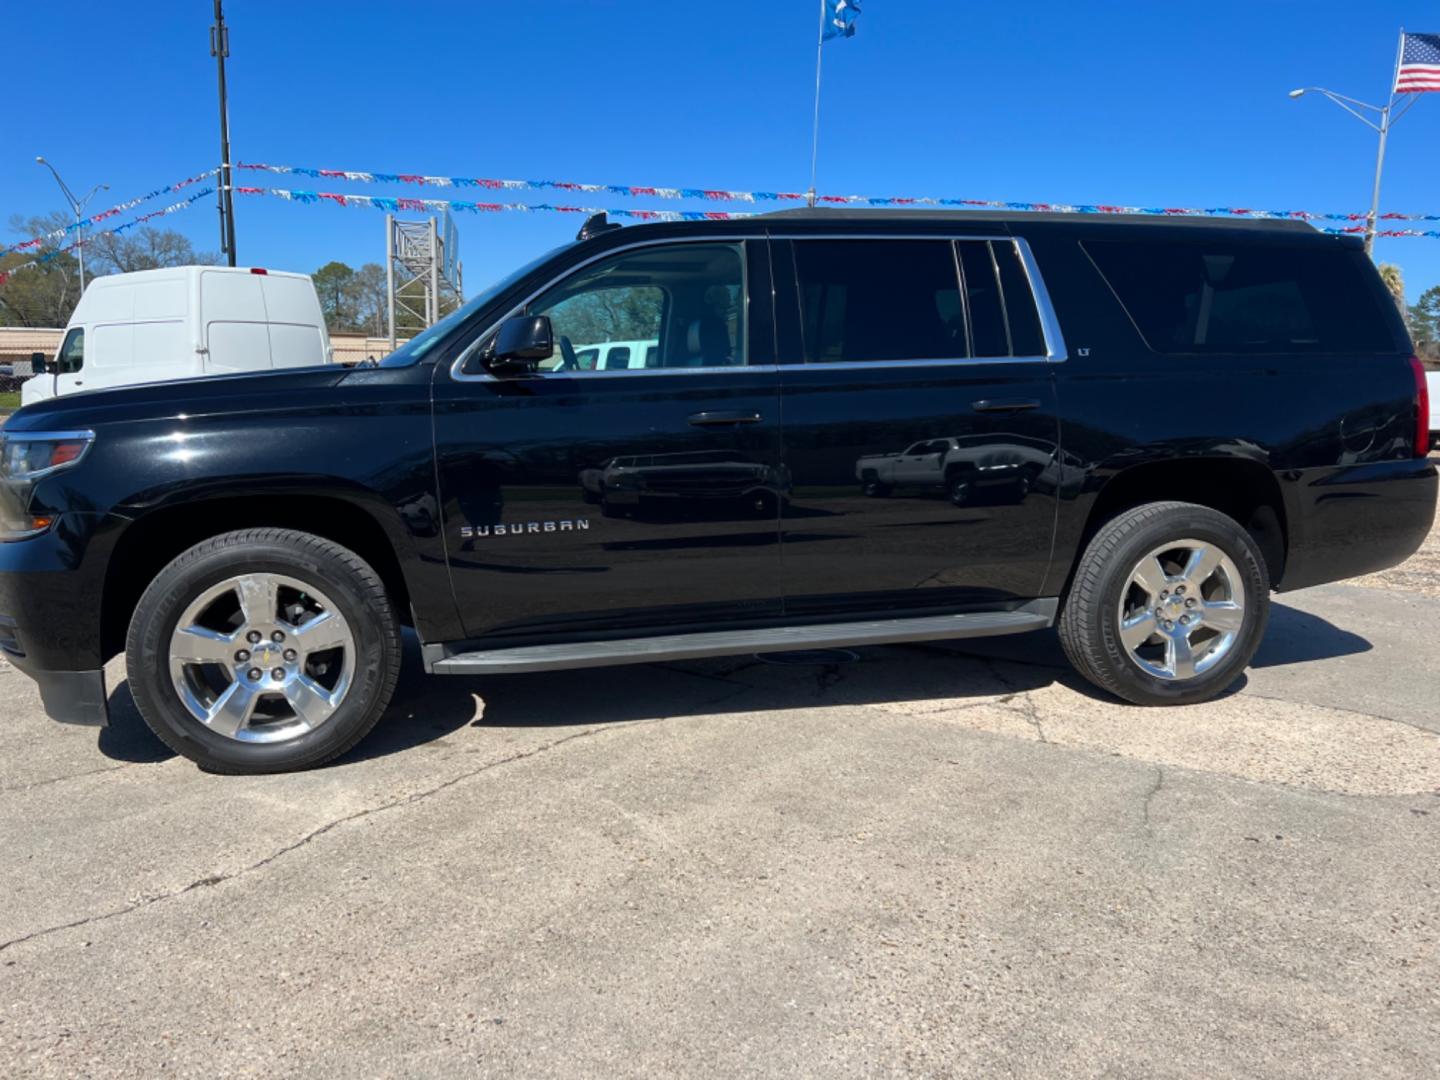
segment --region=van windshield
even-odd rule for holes
[[[445,318],[422,332],[380,361],[380,367],[403,367],[415,364],[422,360],[474,314],[491,303],[505,291],[560,252],[571,245],[567,244],[543,254],[481,292]]]

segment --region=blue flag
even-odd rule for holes
[[[846,38],[854,36],[856,29],[856,20],[861,12],[859,0],[824,0],[825,10],[822,41],[838,38]]]

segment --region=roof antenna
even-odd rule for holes
[[[606,212],[602,211],[588,218],[577,235],[577,241],[584,241],[607,232],[622,228],[619,223],[612,223],[608,221]]]

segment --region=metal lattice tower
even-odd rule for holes
[[[456,251],[452,250],[447,261],[446,238],[441,238],[434,217],[419,221],[402,221],[386,214],[386,259],[389,343],[392,351],[400,338],[410,338],[437,322],[442,315],[463,300],[461,274]],[[458,235],[447,221],[447,236],[452,248],[458,248]]]

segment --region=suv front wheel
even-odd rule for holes
[[[383,583],[371,567],[347,549],[315,535],[280,529],[256,529],[217,536],[190,549],[161,571],[142,597],[132,619],[127,644],[127,664],[133,696],[148,726],[167,746],[213,772],[270,773],[314,767],[350,749],[371,730],[390,701],[400,665],[399,628]]]
[[[1178,502],[1158,502],[1139,506],[1106,523],[1090,542],[1080,560],[1059,621],[1060,640],[1073,666],[1094,684],[1130,702],[1143,705],[1191,704],[1217,697],[1235,681],[1254,655],[1268,620],[1270,581],[1263,557],[1252,537],[1234,520],[1210,507]]]

